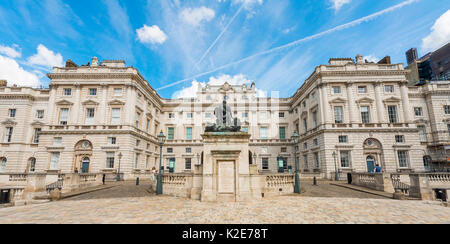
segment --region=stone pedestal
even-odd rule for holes
[[[250,186],[249,147],[249,142],[250,134],[242,132],[209,132],[202,135],[204,144],[204,160],[203,164],[201,201],[213,202],[232,201],[247,201],[251,199]]]

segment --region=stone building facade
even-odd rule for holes
[[[57,67],[47,76],[51,79],[50,88],[41,90],[24,87],[0,86],[0,141],[0,172],[12,173],[35,172],[66,173],[118,173],[119,167],[126,179],[148,176],[152,168],[159,164],[160,149],[156,137],[162,130],[168,139],[163,148],[163,164],[168,171],[177,173],[192,172],[196,164],[202,164],[204,159],[202,135],[206,126],[215,121],[214,108],[225,99],[236,117],[242,122],[242,130],[250,134],[249,160],[261,173],[279,171],[278,159],[282,159],[283,169],[289,172],[295,168],[295,151],[302,177],[315,176],[332,178],[336,169],[343,175],[349,171],[368,172],[378,162],[388,172],[420,172],[430,169],[432,162],[449,163],[441,157],[448,154],[450,119],[450,82],[441,82],[418,88],[409,86],[406,77],[408,73],[401,64],[384,64],[366,63],[359,54],[355,59],[330,59],[329,64],[319,66],[296,92],[290,98],[279,98],[275,92],[268,98],[258,97],[255,84],[208,86],[199,88],[195,99],[163,99],[135,68],[126,66],[124,61],[104,60],[101,64],[97,58],[93,58],[90,65],[79,66],[68,60],[66,67]],[[294,145],[290,138],[294,131],[298,131],[300,138],[298,145]],[[431,161],[423,160],[430,155]]]

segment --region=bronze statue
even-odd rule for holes
[[[233,120],[232,115],[231,108],[228,106],[226,101],[224,100],[222,104],[222,106],[218,106],[214,111],[214,115],[216,116],[216,124],[212,125],[210,124],[205,128],[205,132],[240,132],[241,128],[241,124],[239,120],[240,119],[234,118]]]

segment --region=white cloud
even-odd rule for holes
[[[168,38],[166,34],[156,25],[150,26],[145,25],[141,28],[136,30],[138,38],[138,40],[142,43],[156,44],[160,44],[164,43],[167,39]]]
[[[215,13],[212,9],[202,6],[203,7],[193,9],[189,8],[185,9],[181,12],[180,17],[187,23],[193,26],[197,26],[203,21],[210,21],[215,17]]]
[[[15,45],[12,47],[11,47],[0,45],[0,54],[3,54],[9,57],[14,58],[20,58],[21,56],[21,52],[18,50],[16,50],[17,45]]]
[[[231,85],[237,85],[248,84],[248,85],[252,83],[252,81],[247,79],[243,74],[232,76],[225,74],[215,77],[210,77],[208,82],[200,82],[196,80],[192,81],[191,86],[182,89],[175,92],[172,97],[175,99],[182,98],[197,98],[197,93],[199,86],[204,87],[208,84],[211,85],[223,85],[226,81]],[[257,96],[265,96],[266,92],[259,89],[257,89]]]
[[[40,44],[37,48],[37,54],[34,55],[28,58],[28,63],[31,65],[39,65],[50,68],[55,67],[62,67],[63,65],[63,58],[61,54],[59,53],[55,53],[44,46],[45,45]]]
[[[0,55],[0,80],[7,80],[10,86],[14,85],[32,87],[38,87],[40,84],[38,76],[32,73],[25,70],[21,67],[19,65],[14,59],[10,58]]]
[[[332,8],[333,8],[337,11],[339,11],[342,6],[351,2],[353,0],[330,0],[333,5]]]
[[[431,29],[432,31],[428,36],[423,39],[422,46],[425,52],[432,51],[436,50],[446,44],[450,41],[450,10],[448,10],[448,11],[438,18],[435,23]]]

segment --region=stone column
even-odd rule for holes
[[[386,122],[384,118],[384,109],[381,96],[381,82],[377,81],[374,85],[375,90],[376,106],[378,119],[378,123],[384,123]]]
[[[400,84],[401,97],[402,101],[403,111],[404,113],[405,123],[410,123],[412,122],[411,111],[409,100],[407,84],[407,81],[402,81]]]
[[[353,93],[353,84],[349,82],[350,83],[346,83],[347,97],[349,102],[348,105],[350,107],[348,107],[350,123],[352,124],[357,122],[355,118],[356,105],[354,100]]]

